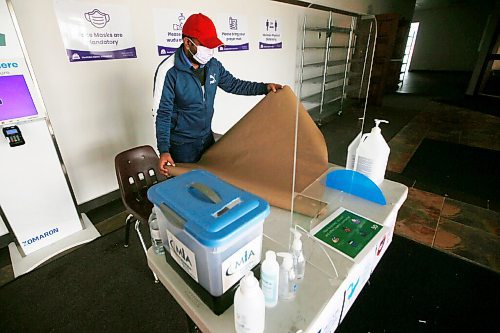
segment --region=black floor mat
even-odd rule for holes
[[[155,284],[153,275],[147,265],[147,261],[134,230],[131,231],[129,248],[123,248],[125,232],[123,228],[90,243],[27,274],[22,276],[0,288],[0,332],[187,332],[186,318],[181,308],[161,283]],[[148,234],[146,230],[143,234],[147,238]]]
[[[353,332],[391,333],[408,332],[477,332],[498,331],[499,325],[496,319],[500,305],[498,284],[500,275],[496,273],[401,237],[396,236],[370,279],[370,283],[365,286],[336,333]]]
[[[440,103],[467,109],[479,112],[496,116],[500,116],[500,100],[499,98],[484,96],[469,96],[465,96],[452,98],[436,98],[435,101]]]
[[[498,206],[500,191],[498,190],[500,183],[500,152],[496,151],[428,139],[424,139],[412,158],[407,165],[402,175],[410,179],[416,180],[415,187],[438,194],[447,195],[455,199],[483,206],[488,200],[491,205]]]

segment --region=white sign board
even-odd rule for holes
[[[26,273],[48,258],[70,247],[93,239],[99,235],[93,226],[83,230],[55,145],[47,124],[43,102],[21,47],[20,39],[12,21],[6,1],[0,0],[0,127],[5,140],[0,140],[0,183],[2,187],[0,194],[0,205],[6,220],[1,222],[8,222],[18,242],[19,247],[13,242],[8,244],[15,276]],[[3,229],[0,222],[0,233]]]
[[[218,52],[231,51],[244,51],[249,50],[248,25],[247,17],[242,15],[228,14],[220,14],[218,16],[216,28],[218,33],[218,37],[220,38],[224,45],[218,47]]]
[[[16,59],[23,58],[22,50],[18,42],[15,30],[13,26],[9,11],[6,5],[5,0],[2,0],[0,6],[0,58],[7,59]],[[0,68],[0,72],[4,69]]]
[[[280,19],[273,17],[262,17],[260,21],[259,49],[280,49],[283,47],[281,31],[281,26]]]
[[[94,3],[69,0],[55,0],[54,3],[59,26],[68,57],[70,62],[133,58],[137,57],[135,45],[131,27],[131,22],[129,8],[123,5],[113,5],[103,4],[99,2]]]
[[[160,8],[154,10],[154,19],[156,36],[157,50],[159,56],[167,56],[173,54],[182,42],[182,29],[185,22],[189,16],[194,12],[177,9]]]
[[[0,125],[4,125],[22,120],[32,120],[45,115],[44,108],[40,99],[32,96],[36,91],[27,66],[12,20],[5,1],[1,0],[0,3]]]

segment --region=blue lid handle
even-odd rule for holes
[[[194,182],[189,185],[189,189],[196,190],[188,192],[199,199],[204,199],[207,200],[212,203],[215,204],[219,203],[221,200],[220,196],[211,188],[208,186],[202,183],[198,182]],[[200,194],[203,196],[200,198]]]

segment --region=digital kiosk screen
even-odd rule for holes
[[[38,113],[33,101],[26,82],[23,75],[12,75],[10,76],[0,76],[0,121],[5,121],[37,115]]]

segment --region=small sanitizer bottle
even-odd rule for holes
[[[265,300],[265,306],[270,308],[275,306],[278,301],[278,295],[279,273],[279,265],[276,259],[276,252],[268,250],[265,259],[262,263],[261,268],[261,287],[264,294]]]
[[[293,259],[290,253],[281,252],[276,254],[279,256],[284,258],[280,267],[279,294],[279,300],[290,300],[294,298],[296,294],[297,290],[297,285],[293,265]]]
[[[300,232],[292,228],[291,231],[294,235],[294,239],[292,245],[293,265],[295,273],[296,280],[303,280],[305,273],[305,264],[306,264],[302,249],[302,242],[300,239],[301,235]]]
[[[235,328],[237,333],[261,333],[264,331],[265,323],[265,307],[264,294],[260,288],[257,280],[254,276],[252,271],[249,271],[242,279],[238,288],[235,293],[234,300],[234,308]]]

